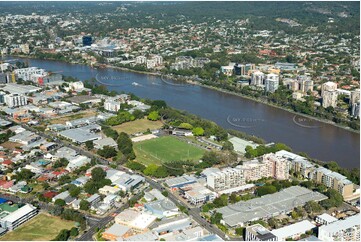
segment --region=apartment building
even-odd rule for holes
[[[271,73],[272,74],[267,74],[264,83],[265,81],[265,90],[268,92],[274,92],[278,89],[279,85],[279,75],[278,75]]]
[[[134,63],[139,64],[145,64],[147,60],[148,59],[144,56],[137,56],[135,59],[136,62]]]
[[[314,169],[310,174],[310,178],[314,180],[316,182],[322,184],[324,184],[326,187],[331,188],[336,190],[346,199],[353,196],[353,194],[354,184],[344,176],[336,172],[334,172],[330,170],[323,167],[321,167]]]
[[[263,85],[265,77],[265,74],[263,72],[259,71],[256,71],[251,74],[251,85],[253,85],[258,86]]]
[[[314,83],[313,82],[309,76],[302,75],[297,77],[297,80],[299,84],[299,90],[302,92],[307,93],[309,91],[313,92],[313,87]]]
[[[311,179],[320,184],[324,184],[326,187],[334,189],[340,192],[345,200],[350,200],[359,196],[359,187],[354,184],[344,176],[336,172],[330,170],[323,167],[317,167],[313,164],[303,157],[287,151],[282,150],[275,153],[276,156],[282,158],[286,159],[289,163],[290,168],[297,172],[305,178]]]
[[[121,102],[113,100],[106,100],[104,103],[104,109],[111,112],[117,112],[120,108]]]
[[[15,69],[14,72],[17,77],[22,79],[24,81],[34,81],[34,77],[39,77],[48,75],[47,74],[47,73],[44,69],[40,69],[36,67],[31,67],[27,68]]]
[[[352,216],[345,219],[336,221],[327,225],[322,225],[324,226],[319,227],[318,234],[318,238],[323,241],[360,241],[360,214],[359,214]]]
[[[224,190],[241,186],[245,184],[245,180],[243,174],[243,170],[238,169],[234,168],[225,168],[225,169],[209,173],[207,176],[207,183],[208,187],[212,188],[213,190],[218,191]]]
[[[323,107],[326,108],[331,106],[332,107],[336,107],[337,103],[338,92],[337,91],[337,83],[331,82],[327,82],[323,84],[322,84],[321,88],[322,104]]]
[[[13,93],[15,94],[8,94],[4,96],[4,100],[5,104],[11,108],[16,107],[23,106],[27,105],[27,97],[21,94],[17,94]]]
[[[289,179],[289,170],[290,168],[289,161],[283,158],[277,157],[274,153],[270,153],[263,156],[260,161],[256,159],[246,162],[241,165],[235,168],[243,170],[244,178],[247,181],[255,181],[265,177],[272,177],[276,179],[281,180]]]

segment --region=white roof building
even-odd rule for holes
[[[271,231],[273,235],[274,234],[277,237],[278,241],[284,241],[288,238],[295,238],[303,234],[307,231],[312,230],[316,226],[307,220],[303,220],[303,221],[290,225],[277,229]]]
[[[325,225],[338,221],[338,219],[326,213],[324,213],[322,214],[317,216],[316,219],[315,219],[317,223]]]
[[[29,220],[36,215],[38,211],[37,208],[30,204],[27,204],[13,212],[0,220],[0,223],[1,227],[7,229],[12,230],[14,229],[23,223]]]
[[[323,241],[360,241],[360,214],[359,214],[352,216],[345,219],[336,221],[327,225],[322,225],[324,226],[319,227],[318,238],[322,240]]]

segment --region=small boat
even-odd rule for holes
[[[139,86],[139,83],[135,82],[132,82],[132,85],[137,86]]]

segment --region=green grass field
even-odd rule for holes
[[[205,151],[199,148],[178,139],[179,138],[169,136],[162,137],[150,140],[134,143],[134,148],[136,155],[136,161],[137,161],[146,165],[151,164],[160,164],[164,162],[182,160],[191,160],[196,161],[200,159],[203,155]]]
[[[69,221],[60,219],[60,218],[45,214],[40,214],[35,217],[29,221],[23,224],[17,228],[13,231],[7,233],[0,238],[0,241],[46,241],[54,239],[62,229],[70,229],[75,226],[75,221]]]

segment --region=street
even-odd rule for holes
[[[190,209],[186,204],[179,200],[171,193],[169,193],[168,198],[177,205],[183,206],[187,208],[189,214],[198,224],[202,226],[206,229],[211,233],[216,234],[220,237],[225,240],[229,240],[221,230],[209,223],[204,219],[200,216],[200,212],[199,208],[194,208]],[[97,156],[90,152],[86,151],[67,142],[65,142],[59,139],[55,139],[49,135],[46,134],[24,124],[19,124],[24,128],[30,131],[34,132],[43,137],[52,140],[60,145],[66,146],[75,150],[79,153],[90,158],[94,158],[100,163],[104,165],[109,165],[109,161]],[[95,232],[96,228],[102,228],[106,226],[113,218],[112,216],[108,216],[101,219],[95,223],[93,221],[89,223],[87,218],[88,225],[91,225],[89,229],[81,236],[77,240],[81,241],[82,240],[88,241],[93,240],[92,237]],[[146,180],[152,187],[162,191],[166,189],[160,184],[145,176],[144,176]],[[119,208],[114,212],[118,213],[128,207],[130,205],[126,204]],[[121,170],[130,173],[126,167],[122,166],[118,166]],[[6,117],[2,117],[9,121],[14,121]],[[135,197],[139,196],[140,194],[139,192]]]

